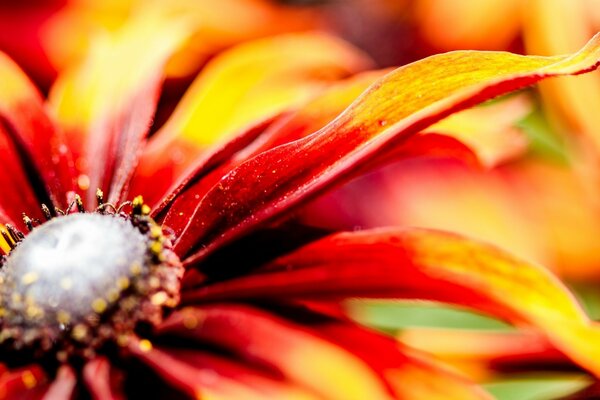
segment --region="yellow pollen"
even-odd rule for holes
[[[162,234],[162,230],[159,226],[155,225],[153,225],[150,230],[151,236],[153,238],[159,238]]]
[[[37,273],[33,272],[29,272],[24,275],[23,276],[21,279],[21,283],[24,285],[29,285],[33,283],[38,280],[39,276]]]
[[[143,198],[141,195],[137,195],[132,201],[132,206],[135,207],[139,207],[143,205]]]
[[[117,285],[120,290],[124,290],[128,288],[130,284],[129,278],[125,277],[120,277],[117,281]]]
[[[22,373],[21,378],[22,381],[26,388],[30,389],[36,386],[37,384],[37,380],[36,378],[31,371],[26,371]]]
[[[100,314],[106,310],[107,304],[105,300],[101,298],[96,298],[92,303],[92,308],[96,313]]]
[[[70,321],[70,314],[67,312],[62,310],[57,312],[57,321],[62,324],[68,324]]]
[[[16,303],[20,303],[22,299],[22,296],[18,293],[13,293],[11,296],[13,302]]]
[[[119,297],[120,293],[117,289],[110,289],[107,294],[107,298],[110,303],[113,303],[117,301]]]
[[[142,267],[139,263],[135,263],[131,265],[130,270],[133,275],[139,275],[142,271]]]
[[[77,324],[73,329],[71,334],[74,339],[78,340],[82,340],[86,337],[88,330],[86,326],[81,324]]]
[[[150,249],[152,253],[156,255],[160,254],[163,248],[161,243],[159,241],[155,241],[150,245]]]
[[[142,339],[139,343],[139,349],[143,352],[147,352],[151,351],[153,347],[151,342],[150,341],[146,339]]]
[[[148,205],[144,204],[142,207],[142,211],[141,209],[143,215],[149,215],[151,211],[150,207]]]
[[[26,307],[26,313],[28,317],[32,319],[42,317],[44,313],[42,309],[34,305],[33,305]]]

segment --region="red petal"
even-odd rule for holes
[[[242,150],[226,163],[208,175],[203,177],[199,174],[204,171],[197,168],[176,186],[171,188],[166,196],[154,211],[155,217],[160,215],[167,206],[177,197],[177,201],[174,205],[170,215],[176,215],[181,211],[186,212],[196,206],[198,199],[206,193],[218,180],[244,161],[262,152],[277,146],[303,137],[320,129],[342,112],[361,93],[378,78],[383,75],[385,71],[375,71],[361,74],[341,82],[334,84],[296,111],[285,114],[276,119],[266,131],[257,133],[262,133],[258,139],[245,149],[235,148],[236,151]],[[163,222],[178,232],[184,227],[177,227],[182,222],[169,218]],[[202,183],[186,191],[198,178],[202,178]]]
[[[407,137],[450,114],[487,99],[532,84],[548,76],[580,73],[596,68],[600,55],[600,34],[578,53],[567,57],[535,57],[519,56],[506,53],[457,52],[432,57],[398,69],[375,84],[348,109],[328,126],[310,136],[263,153],[234,169],[211,189],[192,212],[177,212],[172,215],[175,227],[179,227],[188,222],[174,247],[179,254],[189,254],[201,242],[202,246],[188,262],[199,259],[223,244],[231,241],[260,224],[278,216],[346,176],[363,163],[390,149]]]
[[[222,149],[232,147],[227,143],[232,140],[239,142],[241,137],[246,139],[236,145],[238,151],[241,144],[246,145],[262,131],[255,128],[263,127],[274,118],[301,105],[335,80],[369,67],[370,63],[363,54],[343,41],[321,33],[304,33],[267,38],[240,45],[219,55],[206,66],[192,85],[165,126],[151,139],[141,161],[138,174],[142,177],[136,186],[151,185],[161,198],[172,182],[177,187],[198,176],[207,168],[207,161],[215,158]],[[153,177],[157,172],[164,181],[159,181]],[[247,134],[254,130],[254,135]]]
[[[476,370],[480,369],[485,374],[489,374],[490,370],[503,371],[551,369],[573,366],[570,360],[544,337],[537,332],[521,331],[498,332],[494,331],[430,328],[404,328],[399,335],[399,340],[410,347],[421,350],[433,355],[437,358],[451,364],[466,365]]]
[[[196,309],[186,309],[172,316],[161,328],[161,333],[185,337],[218,346],[242,358],[247,362],[281,372],[287,379],[328,399],[381,399],[393,397],[417,399],[430,399],[432,395],[454,398],[450,393],[462,393],[458,398],[484,399],[484,394],[454,375],[402,353],[393,341],[357,327],[329,319],[327,323],[311,323],[301,318],[308,326],[295,325],[271,314],[244,306],[222,305]],[[416,376],[416,370],[421,372],[424,385],[420,385],[410,379]],[[447,387],[439,385],[443,381]]]
[[[591,323],[568,290],[545,269],[514,259],[495,248],[445,233],[432,231],[384,229],[334,235],[311,244],[273,262],[260,273],[208,286],[189,293],[184,292],[183,302],[223,299],[274,297],[328,298],[345,297],[397,297],[439,300],[473,308],[519,324],[526,323],[543,332],[555,346],[581,365],[597,374],[600,370],[598,350],[594,344],[600,335],[600,325]]]
[[[19,164],[32,170],[26,180],[21,177],[26,172],[19,172],[10,179],[21,180],[21,185],[39,185],[42,192],[37,194],[39,199],[35,202],[35,206],[28,204],[33,210],[37,210],[39,201],[48,202],[49,198],[56,206],[64,208],[68,202],[67,193],[73,190],[73,172],[69,153],[64,143],[64,139],[46,113],[41,95],[15,63],[0,52],[0,76],[3,83],[0,92],[0,129],[5,137],[2,146],[3,161],[13,166],[7,169],[2,168],[3,174],[8,174],[19,168]],[[28,196],[24,196],[22,200],[27,201]],[[22,211],[30,210],[22,207]]]
[[[296,387],[292,384],[281,379],[277,379],[263,372],[249,368],[241,363],[228,360],[222,357],[191,349],[157,348],[148,349],[140,346],[140,342],[132,342],[129,347],[133,354],[149,365],[170,384],[196,398],[243,399],[264,399],[268,398],[279,399],[315,399],[319,398]]]
[[[0,375],[0,398],[13,399],[40,399],[47,387],[45,374],[41,368],[37,366],[32,366],[11,371]]]
[[[353,355],[329,342],[318,337],[301,326],[292,324],[274,316],[246,306],[223,305],[203,308],[186,309],[171,316],[160,329],[160,334],[173,334],[212,344],[226,350],[250,363],[272,370],[279,371],[288,379],[301,387],[307,388],[325,398],[345,400],[356,399],[384,399],[390,397],[389,392],[381,378],[365,363]]]
[[[94,400],[118,400],[125,399],[125,395],[121,392],[120,382],[116,382],[110,363],[105,357],[98,357],[89,361],[83,368],[83,379],[91,395]]]
[[[57,375],[54,380],[50,385],[44,396],[44,400],[62,400],[69,399],[73,396],[74,390],[77,380],[73,370],[68,366],[63,366],[58,369]]]

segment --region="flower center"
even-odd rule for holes
[[[0,271],[0,342],[14,349],[27,348],[46,353],[54,349],[59,359],[76,355],[91,356],[107,342],[121,342],[143,324],[153,325],[161,321],[165,307],[172,307],[177,304],[182,267],[174,254],[168,250],[170,244],[158,226],[146,216],[124,216],[99,213],[77,213],[55,218],[36,228],[19,243],[6,258]]]

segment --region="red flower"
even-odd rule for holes
[[[292,210],[333,185],[390,159],[443,151],[476,162],[475,154],[453,139],[418,132],[451,113],[550,76],[581,73],[597,67],[600,56],[600,36],[573,56],[542,58],[499,53],[460,52],[438,55],[385,74],[376,72],[338,81],[366,67],[365,58],[336,39],[315,35],[275,38],[231,50],[207,66],[169,121],[144,146],[160,89],[161,67],[185,37],[184,25],[156,18],[128,25],[119,40],[96,43],[87,64],[60,77],[46,103],[14,63],[4,56],[0,60],[0,99],[2,162],[0,213],[9,249],[3,260],[0,296],[3,373],[0,377],[0,393],[6,398],[87,396],[96,398],[151,397],[352,399],[407,398],[486,398],[482,390],[395,341],[354,324],[345,316],[340,301],[350,297],[414,297],[454,302],[537,328],[555,347],[592,372],[600,374],[595,339],[600,332],[576,304],[566,289],[544,270],[513,259],[492,248],[441,232],[393,229],[328,235],[292,223]],[[197,120],[200,105],[215,113]],[[153,207],[146,206],[139,196],[127,203],[129,193],[143,195]],[[370,84],[369,88],[338,116],[356,94]],[[229,132],[215,143],[213,135]]]

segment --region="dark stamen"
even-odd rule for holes
[[[77,194],[75,196],[75,201],[79,213],[84,213],[85,211],[81,197]]]
[[[23,214],[23,221],[25,224],[28,230],[31,231],[33,230],[33,224],[31,219],[24,213]]]
[[[41,207],[41,209],[46,219],[48,220],[52,219],[52,215],[48,207],[44,204],[42,204]]]
[[[10,224],[6,224],[6,228],[10,236],[14,243],[19,243],[24,237],[24,236],[21,232],[11,225]]]
[[[96,196],[98,208],[102,206],[104,202],[103,198],[103,194],[102,190],[98,188],[96,192]]]
[[[15,248],[15,245],[6,230],[2,229],[0,232],[1,232],[2,236],[11,249],[11,250]]]

